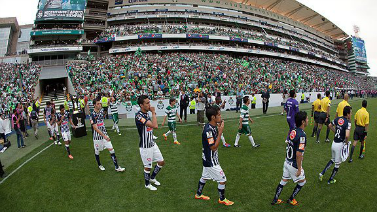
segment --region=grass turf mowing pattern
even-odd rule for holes
[[[226,198],[235,201],[235,205],[228,207],[218,204],[217,182],[207,181],[203,194],[210,196],[211,201],[195,200],[194,196],[202,170],[201,151],[201,139],[202,127],[177,125],[177,136],[182,145],[174,145],[172,135],[168,136],[168,141],[164,141],[162,134],[167,131],[167,127],[159,128],[153,133],[159,137],[157,142],[166,162],[157,178],[162,184],[157,191],[150,191],[144,188],[143,168],[138,149],[139,138],[136,129],[121,129],[122,137],[108,130],[120,165],[126,167],[126,173],[116,173],[108,151],[101,152],[100,158],[107,171],[102,172],[98,169],[94,156],[92,136],[72,140],[71,149],[74,160],[68,159],[64,146],[52,146],[23,167],[0,186],[1,205],[2,211],[144,211],[148,210],[159,211],[214,211],[218,210],[241,211],[267,211],[290,210],[294,207],[287,204],[270,206],[277,185],[280,181],[286,149],[284,141],[288,132],[288,128],[285,116],[276,115],[256,118],[251,126],[252,134],[256,142],[262,145],[259,149],[253,149],[247,137],[242,135],[239,143],[241,148],[229,148],[219,147],[219,160],[227,177]],[[377,105],[377,99],[369,99],[368,109],[371,121],[367,142],[366,158],[362,160],[357,159],[360,143],[354,151],[354,163],[342,163],[336,178],[337,184],[327,185],[327,180],[330,176],[333,167],[325,174],[323,183],[318,181],[318,175],[331,157],[331,143],[324,143],[326,128],[321,131],[321,144],[315,143],[315,138],[310,138],[313,125],[307,127],[308,142],[303,162],[307,183],[296,198],[301,205],[292,210],[315,211],[377,211],[377,206],[372,203],[377,193],[375,189],[377,182],[374,178],[377,173],[376,148],[375,142],[376,138],[374,122],[377,112],[373,110]],[[228,143],[233,145],[238,125],[238,119],[230,119],[226,121],[224,135]],[[285,187],[280,197],[284,201],[289,198],[295,185],[290,181]],[[355,101],[350,103],[353,108],[351,138],[354,130],[354,115],[361,105],[361,101]],[[337,106],[333,104],[331,111],[332,120]],[[16,168],[22,161],[12,164],[9,170]],[[35,153],[48,145],[42,145]],[[331,131],[330,140],[335,135]],[[26,157],[32,157],[32,153]]]

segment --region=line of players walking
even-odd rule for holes
[[[272,203],[273,205],[284,203],[279,197],[284,187],[291,178],[297,185],[287,202],[293,205],[298,205],[295,197],[306,183],[305,174],[302,165],[303,157],[307,142],[305,130],[309,123],[306,111],[299,111],[299,105],[296,99],[296,94],[293,89],[284,107],[287,114],[287,119],[289,130],[286,140],[287,146],[286,157],[283,168],[283,176],[276,190]],[[312,118],[315,122],[312,137],[317,137],[316,142],[320,143],[319,139],[322,126],[327,125],[326,142],[329,142],[329,131],[332,130],[335,134],[333,143],[331,148],[332,156],[324,169],[319,175],[321,182],[326,171],[335,163],[335,166],[328,182],[329,184],[337,182],[334,178],[339,169],[340,164],[347,158],[351,125],[351,108],[348,102],[348,95],[345,94],[344,99],[338,106],[334,120],[330,122],[330,92],[326,91],[326,97],[322,99],[320,93],[312,106]],[[224,122],[221,116],[221,109],[225,105],[218,97],[215,104],[206,108],[206,116],[209,122],[204,125],[202,135],[202,148],[203,170],[202,175],[199,181],[195,199],[210,200],[210,197],[203,195],[203,189],[208,179],[218,181],[219,204],[231,205],[235,203],[225,198],[226,176],[220,165],[218,157],[218,148],[221,140],[224,147],[229,147],[223,136]],[[135,121],[140,139],[139,146],[140,154],[144,167],[144,173],[145,187],[150,190],[157,190],[156,186],[162,184],[155,178],[165,164],[163,157],[155,141],[153,130],[158,128],[155,108],[150,105],[150,101],[147,96],[141,95],[136,102],[141,109],[135,114]],[[90,118],[93,131],[93,139],[96,161],[100,170],[104,171],[105,167],[100,162],[99,153],[105,149],[108,150],[117,172],[124,172],[125,168],[119,166],[112,144],[105,127],[101,98],[94,98]],[[48,103],[44,115],[49,133],[51,138],[59,137],[57,126],[60,126],[65,147],[70,159],[73,159],[69,147],[71,139],[69,128],[69,123],[75,128],[69,112],[65,110],[64,106],[60,106],[60,113],[56,114]],[[354,132],[354,142],[351,149],[349,162],[352,162],[352,157],[357,141],[361,142],[360,154],[359,158],[364,158],[365,146],[369,122],[369,114],[366,110],[367,101],[363,100],[361,109],[356,112],[355,119],[356,128]],[[260,145],[256,144],[251,134],[249,123],[254,121],[249,117],[250,98],[246,95],[243,99],[244,104],[241,109],[238,131],[234,146],[239,147],[239,139],[242,134],[247,135],[253,147],[257,149]],[[174,144],[181,144],[177,141],[176,128],[176,116],[181,123],[182,121],[178,114],[175,99],[170,99],[162,125],[168,120],[169,131],[163,135],[166,141],[169,134],[173,134]],[[120,135],[117,115],[113,126]],[[157,163],[154,168],[152,173],[152,164]]]

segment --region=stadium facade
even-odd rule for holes
[[[272,57],[314,64],[329,68],[357,74],[368,75],[368,68],[364,43],[360,38],[351,37],[329,20],[306,6],[294,0],[268,0],[264,1],[248,0],[96,0],[40,0],[34,24],[30,33],[30,47],[26,48],[31,61],[46,67],[55,66],[61,67],[60,77],[67,78],[65,67],[66,63],[72,60],[83,59],[93,59],[106,55],[115,55],[130,52],[151,52],[186,51],[226,52],[234,54],[239,54]],[[43,79],[48,79],[51,75],[47,69],[41,73]]]

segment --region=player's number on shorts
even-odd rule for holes
[[[293,155],[293,147],[292,146],[288,146],[287,149],[287,155],[286,153],[287,159],[292,159]]]

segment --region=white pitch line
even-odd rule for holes
[[[15,173],[26,164],[34,158],[46,150],[54,144],[55,143],[51,143],[51,144],[43,149],[27,160],[23,163],[17,168],[14,170],[1,181],[0,182],[0,186],[3,183],[11,176]]]

